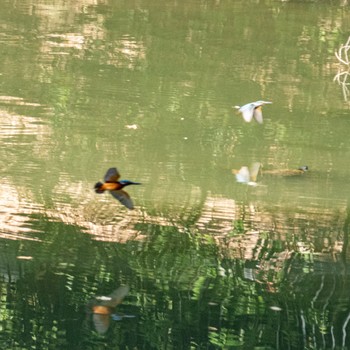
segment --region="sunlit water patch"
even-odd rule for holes
[[[14,141],[7,140],[9,139],[23,135],[33,135],[37,136],[44,135],[48,137],[50,136],[50,130],[48,127],[48,125],[42,122],[38,118],[22,115],[16,115],[3,110],[4,111],[0,111],[1,117],[0,123],[1,127],[1,131],[0,136],[7,145]]]
[[[3,238],[18,240],[35,240],[40,241],[40,235],[37,230],[32,224],[33,216],[43,212],[43,206],[35,203],[34,197],[31,195],[25,187],[19,187],[6,181],[6,179],[3,179],[0,194],[0,217],[1,215],[0,236]]]

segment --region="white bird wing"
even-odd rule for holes
[[[250,180],[250,175],[249,170],[247,166],[242,166],[239,171],[235,174],[236,180],[237,182],[242,183],[248,183]]]
[[[252,104],[248,104],[243,106],[239,109],[239,112],[241,112],[244,120],[247,122],[251,122],[251,121],[253,117],[254,111],[254,106]]]
[[[263,107],[259,106],[254,109],[253,115],[256,121],[260,124],[264,123],[263,122],[262,108]]]

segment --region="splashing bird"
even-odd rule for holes
[[[119,171],[115,168],[109,168],[104,177],[104,183],[98,182],[94,185],[95,192],[100,194],[106,191],[109,191],[111,195],[115,198],[122,204],[129,209],[134,209],[133,203],[128,193],[123,190],[124,186],[135,185],[140,185],[141,183],[129,181],[130,180],[122,180],[118,181],[120,177]]]
[[[246,122],[251,122],[254,116],[254,118],[259,124],[263,124],[262,106],[266,104],[272,104],[272,102],[266,101],[255,101],[257,102],[252,102],[244,105],[240,107],[241,106],[235,106],[235,108],[239,110],[237,111],[242,114],[243,118]]]

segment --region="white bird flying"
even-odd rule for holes
[[[255,101],[257,102],[252,102],[244,105],[240,107],[241,106],[235,106],[239,113],[242,113],[243,119],[247,122],[251,122],[254,116],[254,118],[259,124],[263,124],[262,106],[266,104],[272,104],[272,102],[266,101]]]

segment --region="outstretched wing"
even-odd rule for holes
[[[260,124],[264,123],[263,122],[262,108],[263,107],[259,106],[254,109],[253,115],[256,121]]]
[[[250,169],[250,180],[254,182],[258,179],[257,178],[261,164],[262,163],[256,162],[254,163],[253,163]]]
[[[104,181],[107,182],[117,182],[120,177],[120,175],[117,169],[115,168],[109,168],[104,177]]]
[[[92,319],[97,332],[100,334],[102,334],[106,333],[110,325],[110,314],[106,313],[107,314],[103,314],[98,312],[94,312],[92,316]]]
[[[242,112],[243,119],[247,122],[251,122],[251,121],[253,117],[254,109],[254,105],[252,104],[247,104],[243,106],[238,110],[241,114]]]
[[[250,175],[248,167],[244,166],[242,166],[239,171],[238,171],[235,173],[236,179],[237,182],[242,183],[248,183],[250,180]]]
[[[114,191],[110,191],[111,195],[118,200],[122,204],[129,209],[134,209],[133,203],[128,193],[122,190],[118,190]]]
[[[127,286],[122,286],[118,288],[106,297],[103,297],[107,300],[102,301],[101,304],[102,305],[114,308],[119,304],[120,304],[129,291],[129,287]]]

